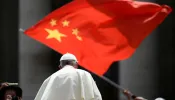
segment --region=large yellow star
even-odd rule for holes
[[[48,39],[54,38],[60,42],[61,42],[61,37],[68,37],[66,35],[61,33],[57,30],[56,29],[52,30],[46,28],[45,31],[46,31],[50,34],[45,38]]]
[[[64,27],[69,26],[69,24],[70,22],[66,20],[65,20],[62,22],[63,26]]]
[[[79,32],[80,31],[76,28],[77,29],[72,29],[72,34],[76,35],[77,36]]]
[[[51,26],[53,26],[57,25],[57,22],[56,24],[57,20],[53,19],[52,18],[50,22]]]

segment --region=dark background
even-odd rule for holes
[[[24,92],[24,100],[32,100],[35,96],[43,80],[57,70],[58,62],[61,55],[52,50],[36,41],[27,37],[23,33],[19,32],[19,28],[23,28],[25,29],[36,23],[36,22],[55,9],[62,6],[67,3],[71,1],[71,0],[19,0],[1,0],[0,3],[0,68],[0,81],[3,82],[5,81],[10,82],[19,82]],[[173,67],[174,63],[174,54],[173,56],[174,48],[173,41],[174,21],[173,19],[174,13],[173,11],[166,19],[151,35],[146,38],[136,52],[130,59],[123,61],[119,62],[115,62],[107,72],[105,76],[117,83],[130,90],[137,95],[139,95],[152,100],[160,96],[168,100],[173,100],[173,83],[174,71]],[[95,79],[103,97],[103,100],[121,100],[126,99],[118,90],[103,80],[98,77],[94,75],[93,76]],[[151,2],[156,2],[160,4],[166,4],[174,8],[175,5],[173,0],[158,0]]]

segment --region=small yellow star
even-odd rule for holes
[[[63,26],[64,27],[69,26],[69,24],[70,22],[66,20],[65,20],[62,22]]]
[[[77,39],[81,41],[82,41],[82,38],[80,36],[76,36]]]
[[[61,33],[57,30],[56,29],[52,30],[46,28],[45,31],[46,31],[50,34],[45,38],[48,39],[54,38],[60,42],[61,42],[61,37],[68,37],[66,35]]]
[[[72,29],[72,34],[77,36],[79,32],[80,31],[76,28],[77,29]]]
[[[56,24],[57,20],[53,19],[52,18],[50,22],[51,26],[53,26],[57,25],[57,22]]]

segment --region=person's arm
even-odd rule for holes
[[[102,100],[102,97],[100,92],[92,76],[90,75],[92,74],[89,74],[92,79],[92,85],[94,89],[94,96],[95,96],[94,100]]]
[[[37,94],[36,95],[35,99],[33,100],[41,100],[42,97],[47,85],[49,80],[50,80],[50,77],[48,77],[42,84]]]
[[[94,89],[94,93],[95,91],[94,95],[95,93],[95,100],[102,100],[101,94],[94,80],[93,82],[94,86],[93,84]]]

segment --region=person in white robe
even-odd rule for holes
[[[34,100],[102,100],[102,98],[99,90],[93,78],[90,73],[84,70],[78,69],[77,70],[78,65],[76,57],[73,54],[67,53],[63,55],[60,60],[60,66],[58,67],[62,68],[58,71],[54,73],[44,81],[39,90]]]

